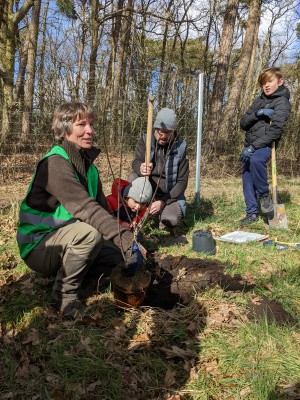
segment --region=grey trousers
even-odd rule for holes
[[[47,276],[56,275],[53,291],[53,295],[54,299],[58,300],[63,296],[70,294],[77,294],[78,290],[81,286],[84,278],[88,271],[94,268],[98,269],[101,264],[109,265],[113,267],[123,261],[123,257],[119,248],[109,241],[104,241],[102,235],[95,229],[89,225],[83,222],[74,222],[56,230],[48,234],[34,249],[24,261],[33,270]]]
[[[181,224],[183,218],[183,214],[180,206],[178,202],[176,201],[172,203],[165,206],[160,214],[160,222],[164,225],[169,228],[173,228]]]

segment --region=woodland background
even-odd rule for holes
[[[291,95],[292,111],[278,151],[280,202],[285,204],[290,229],[272,231],[262,217],[249,230],[288,243],[300,243],[299,110],[300,43],[298,39],[300,0],[253,0],[249,1],[229,0],[85,0],[0,0],[0,315],[0,400],[36,399],[93,400],[155,399],[167,400],[295,400],[300,398],[300,300],[299,251],[280,250],[275,246],[254,242],[238,245],[218,241],[216,256],[210,257],[191,250],[194,230],[209,230],[217,237],[236,230],[245,207],[240,178],[240,163],[238,159],[244,136],[239,127],[239,119],[258,93],[257,78],[263,68],[274,65],[282,67]],[[200,71],[204,73],[204,90],[201,199],[199,206],[194,202],[195,162],[191,162],[190,180],[186,193],[189,206],[186,221],[180,229],[188,242],[172,246],[166,233],[149,223],[145,225],[148,252],[170,263],[189,259],[205,285],[187,306],[178,305],[170,311],[150,306],[125,310],[116,306],[111,288],[105,278],[91,283],[91,293],[87,300],[93,319],[85,321],[62,321],[50,305],[53,279],[41,277],[29,270],[20,258],[15,238],[20,200],[24,197],[36,163],[54,142],[50,128],[54,108],[66,100],[90,102],[97,110],[96,141],[102,149],[100,172],[106,195],[111,186],[110,166],[124,178],[128,174],[136,140],[146,131],[149,93],[155,96],[155,111],[164,106],[175,108],[178,116],[178,131],[187,139],[190,158],[195,156],[197,131],[198,79]],[[180,265],[178,280],[183,279],[188,269]]]
[[[197,135],[198,89],[199,72],[204,72],[204,95],[202,149],[203,160],[213,167],[213,172],[218,173],[217,163],[227,162],[232,171],[243,143],[244,134],[239,127],[240,118],[260,90],[256,81],[263,68],[274,65],[282,68],[291,93],[292,111],[279,152],[285,174],[298,175],[300,99],[299,80],[300,72],[299,51],[299,1],[291,0],[117,0],[0,0],[0,165],[4,179],[7,157],[16,157],[15,168],[22,162],[24,153],[44,153],[53,142],[50,127],[54,108],[65,101],[81,101],[91,103],[97,111],[96,138],[97,144],[106,146],[107,151],[132,152],[138,138],[145,132],[147,123],[147,101],[150,94],[155,96],[155,111],[165,106],[175,109],[178,116],[178,130],[187,140],[190,150],[190,156],[194,155]]]

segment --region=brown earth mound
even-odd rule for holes
[[[143,306],[158,307],[165,309],[171,309],[181,304],[187,305],[192,301],[196,294],[202,291],[208,287],[212,287],[217,285],[225,291],[240,292],[245,292],[253,290],[256,286],[252,281],[248,283],[247,279],[238,274],[232,275],[225,273],[226,265],[219,261],[205,258],[203,259],[191,259],[184,256],[172,257],[171,255],[161,258],[155,253],[152,268],[152,279],[147,291],[145,300],[142,304]],[[262,296],[256,295],[254,291],[250,299],[245,314],[246,319],[255,320],[266,319],[269,323],[272,322],[281,325],[287,324],[294,325],[296,322],[290,314],[282,307],[280,303]]]
[[[254,285],[249,283],[239,275],[232,276],[224,273],[226,265],[216,260],[204,259],[191,259],[184,256],[172,257],[174,256],[168,256],[164,258],[160,258],[155,254],[152,275],[152,281],[149,287],[144,305],[169,309],[173,308],[178,303],[187,305],[192,299],[196,292],[201,291],[210,286],[218,285],[225,290],[236,291],[247,291],[253,289]]]

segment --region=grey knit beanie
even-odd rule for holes
[[[175,112],[171,109],[167,108],[162,108],[158,113],[155,120],[153,127],[157,129],[175,130],[176,126],[176,116]]]
[[[137,178],[130,184],[124,189],[123,196],[124,198],[127,197],[131,198],[137,202],[140,203],[150,203],[152,196],[152,188],[151,184],[148,179],[144,177],[141,177]]]

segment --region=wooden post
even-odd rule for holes
[[[148,101],[148,115],[147,128],[146,141],[146,145],[145,162],[147,167],[150,162],[150,157],[151,143],[151,139],[153,120],[153,110],[154,96],[151,96],[150,94]]]

